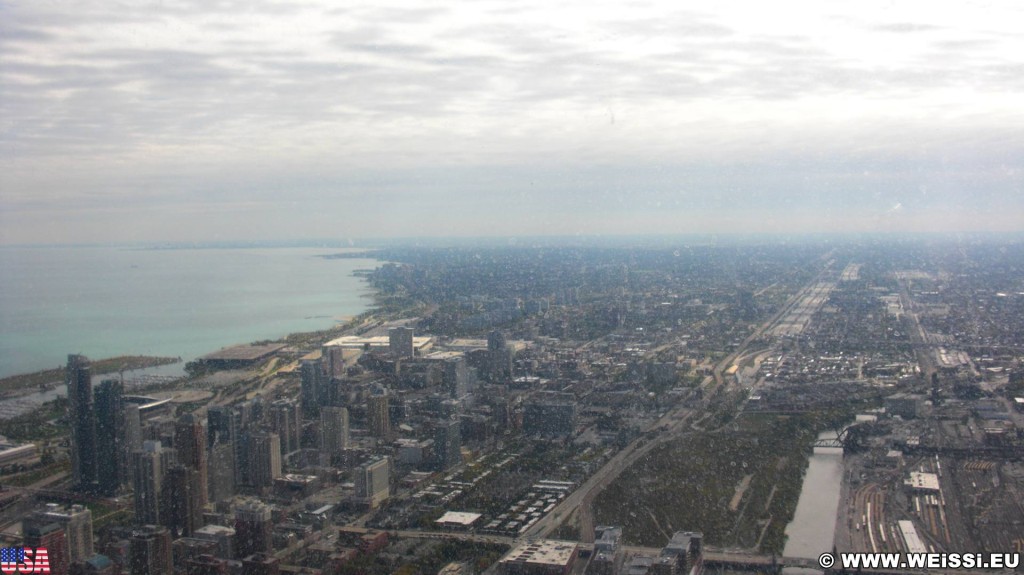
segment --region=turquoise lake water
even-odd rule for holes
[[[354,270],[377,268],[377,259],[325,259],[318,256],[346,251],[334,248],[146,249],[106,247],[0,247],[0,377],[64,365],[68,353],[81,353],[96,359],[129,354],[181,357],[187,361],[225,346],[284,336],[289,333],[327,329],[344,317],[360,314],[372,305],[372,291],[363,279],[353,275]]]

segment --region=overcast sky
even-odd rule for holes
[[[0,244],[76,242],[631,233],[955,230],[1024,230],[1024,6],[1015,0],[927,2],[879,1],[594,3],[475,0],[467,3],[259,1],[0,1]]]

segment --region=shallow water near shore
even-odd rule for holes
[[[180,356],[185,362],[225,346],[285,336],[290,333],[328,329],[344,317],[360,314],[372,305],[372,291],[364,279],[353,275],[354,270],[376,268],[380,263],[371,259],[326,259],[319,256],[347,251],[333,248],[143,249],[116,247],[4,247],[0,253],[0,377],[62,366],[68,353],[81,353],[97,359],[122,355]]]

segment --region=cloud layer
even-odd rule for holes
[[[1024,36],[1017,26],[1024,14],[1013,2],[928,4],[785,2],[758,7],[739,0],[679,7],[679,3],[579,4],[482,1],[424,6],[416,2],[349,4],[295,1],[118,2],[86,0],[75,4],[0,1],[0,243],[477,234],[807,230],[1020,229],[1024,220]]]

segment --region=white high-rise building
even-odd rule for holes
[[[390,492],[390,458],[385,456],[370,461],[358,467],[355,471],[355,478],[356,496],[371,509],[378,507],[381,503],[389,498]]]

